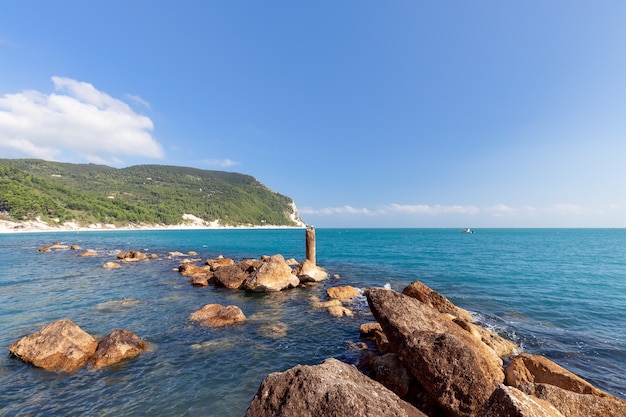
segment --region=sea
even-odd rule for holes
[[[0,416],[243,416],[260,383],[269,373],[284,371],[299,364],[313,365],[331,357],[356,365],[360,354],[359,324],[374,321],[363,295],[347,305],[355,315],[337,318],[314,306],[315,300],[326,300],[326,289],[333,286],[386,287],[399,291],[417,279],[472,313],[477,322],[518,344],[524,352],[543,355],[613,395],[626,400],[626,229],[476,229],[474,234],[460,233],[460,229],[360,229],[316,228],[316,263],[330,274],[324,282],[274,293],[255,294],[215,287],[194,287],[176,271],[183,257],[169,256],[168,252],[198,252],[193,257],[198,264],[221,255],[238,260],[276,254],[302,261],[306,256],[305,229],[244,229],[72,232],[0,234],[0,351]],[[151,344],[150,350],[127,362],[97,371],[86,367],[72,374],[57,374],[38,369],[10,355],[9,344],[65,316],[98,338],[116,329],[129,329]],[[221,328],[200,327],[187,317],[208,303],[239,306],[248,318],[246,322]],[[120,265],[120,269],[103,269],[104,262],[115,261],[117,251],[133,250],[158,254],[158,259]],[[37,248],[57,242],[99,252],[97,257],[79,257],[71,249],[39,253]]]

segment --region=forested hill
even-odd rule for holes
[[[102,165],[61,163],[32,159],[0,159],[0,220],[23,221],[39,218],[51,224],[72,221],[84,226],[95,223],[122,225],[174,225],[184,223],[183,214],[190,214],[208,222],[218,221],[221,226],[303,226],[292,199],[271,190],[249,175],[184,167],[153,165],[141,165],[118,169]]]

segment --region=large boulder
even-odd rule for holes
[[[603,397],[610,395],[599,390],[586,381],[552,361],[542,356],[525,353],[523,353],[513,358],[510,363],[505,369],[505,384],[518,388],[525,383],[544,383],[559,387],[566,390],[583,394],[588,394]]]
[[[199,321],[201,326],[220,327],[245,321],[247,318],[239,307],[233,305],[227,306],[223,306],[219,304],[207,304],[199,310],[191,314],[189,318],[192,321]]]
[[[526,394],[512,387],[501,385],[494,392],[485,410],[484,417],[565,417],[551,403]]]
[[[217,285],[221,285],[227,288],[234,289],[240,288],[243,283],[250,275],[248,271],[249,265],[240,262],[236,264],[222,266],[216,269],[213,274]]]
[[[318,282],[328,279],[328,273],[322,268],[316,265],[313,261],[306,259],[294,268],[293,273],[299,278],[300,282]]]
[[[478,340],[480,340],[496,352],[497,355],[501,357],[507,357],[519,353],[521,348],[514,343],[480,326],[457,317],[452,321],[467,331]]]
[[[525,393],[550,402],[564,415],[574,417],[626,416],[626,402],[596,388],[586,381],[546,358],[541,356],[523,353],[515,357],[505,369],[505,383],[514,387]]]
[[[518,388],[523,392],[529,395],[549,402],[565,416],[570,417],[587,417],[626,416],[626,402],[618,398],[606,395],[602,397],[590,394],[583,394],[566,390],[546,383],[524,383]]]
[[[96,350],[98,343],[94,337],[84,331],[69,319],[64,318],[47,325],[39,331],[26,336],[10,345],[9,350],[12,354],[33,365],[53,372],[73,372],[83,366]]]
[[[370,288],[366,293],[368,303],[374,316],[381,325],[391,344],[392,348],[426,391],[430,397],[451,414],[461,416],[474,416],[480,413],[495,390],[503,381],[502,361],[493,350],[451,321],[448,316],[412,297],[388,289]]]
[[[122,330],[116,329],[99,342],[96,350],[94,354],[89,360],[89,364],[96,368],[100,368],[112,365],[134,357],[145,351],[148,347],[148,343],[139,338],[136,334],[128,330]]]
[[[409,417],[427,417],[423,413],[400,398],[381,384],[360,373],[355,367],[333,359],[327,359],[321,365],[309,366],[299,365],[284,372],[269,374],[262,383],[244,416],[248,417],[283,416],[314,417],[327,416],[345,417],[360,416],[395,417],[405,416]]]
[[[186,262],[179,265],[178,270],[181,275],[185,276],[202,275],[206,275],[211,273],[210,266],[199,266],[190,262]]]
[[[282,255],[277,254],[270,257],[264,258],[261,266],[250,275],[242,285],[247,290],[255,292],[273,292],[298,286],[300,282],[298,278],[292,274],[292,269],[285,261]]]
[[[446,313],[469,322],[473,321],[470,313],[467,311],[455,305],[442,295],[419,281],[414,281],[402,290],[402,294],[415,298],[427,305],[435,309],[441,313]]]

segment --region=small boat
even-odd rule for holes
[[[471,233],[471,234],[475,232],[471,229],[469,228],[464,228],[459,232],[464,233]]]

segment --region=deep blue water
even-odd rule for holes
[[[626,399],[626,229],[480,229],[474,234],[463,234],[455,229],[317,229],[317,264],[340,276],[310,287],[260,295],[211,287],[194,289],[175,269],[180,260],[166,258],[169,251],[196,251],[203,260],[223,255],[237,260],[278,253],[301,261],[305,255],[305,230],[237,230],[50,233],[0,235],[0,351],[0,415],[77,415],[242,416],[263,378],[270,372],[282,371],[298,364],[316,364],[331,356],[355,364],[359,354],[348,342],[359,340],[358,325],[372,320],[363,297],[352,305],[356,317],[338,319],[312,307],[312,296],[324,298],[327,287],[338,285],[364,287],[389,285],[398,291],[417,278],[472,313],[481,323],[519,343],[526,352],[543,354],[607,392]],[[8,354],[8,345],[19,338],[65,316],[91,334],[102,336],[117,328],[130,329],[152,344],[152,350],[125,364],[99,371],[84,369],[74,374],[55,375],[23,363]],[[200,328],[187,320],[189,314],[208,303],[237,304],[249,318],[245,323],[220,329]],[[159,260],[122,265],[121,269],[105,270],[101,264],[114,258],[115,249],[125,251],[133,249],[161,255]],[[39,254],[37,248],[58,241],[100,251],[96,258],[76,258],[76,251],[62,250]],[[263,327],[278,323],[288,330],[282,338],[265,332]],[[133,304],[116,303],[126,298],[136,299]]]

